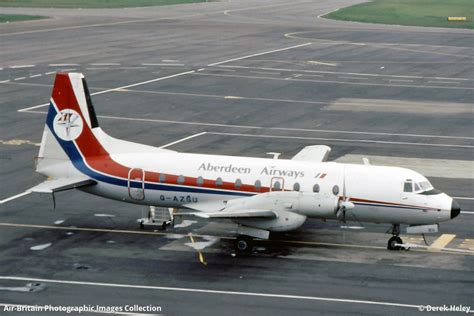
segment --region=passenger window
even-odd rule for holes
[[[300,185],[297,181],[295,184],[294,182],[293,189],[295,191],[300,191]]]
[[[405,182],[404,185],[404,192],[412,192],[412,183],[410,182]]]
[[[223,184],[222,178],[218,177],[215,182],[216,186],[217,187],[221,187]]]
[[[177,183],[179,184],[183,184],[185,181],[185,179],[183,175],[179,175],[177,179]]]
[[[255,183],[255,190],[258,191],[261,189],[261,182],[260,180],[256,180]]]
[[[336,197],[339,193],[339,187],[336,185],[335,185],[332,190],[333,193]]]
[[[273,190],[281,190],[281,185],[279,181],[275,181],[273,186]]]
[[[236,186],[234,187],[238,189],[241,188],[242,182],[240,179],[239,180],[238,178],[235,182],[234,186]]]
[[[196,179],[198,180],[196,181],[198,186],[202,186],[204,182],[204,180],[202,176],[200,176]]]
[[[313,187],[313,192],[315,193],[319,193],[320,189],[319,185],[317,184],[316,183]],[[337,194],[336,192],[335,195]]]
[[[166,175],[164,174],[160,174],[159,178],[159,182],[164,183],[166,180]]]

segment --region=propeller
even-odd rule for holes
[[[342,197],[339,198],[338,207],[336,211],[336,217],[344,223],[347,221],[345,221],[346,211],[351,209],[355,207],[353,203],[349,201],[351,200],[349,199],[351,198],[346,195],[346,169],[344,165],[343,174],[343,192]]]

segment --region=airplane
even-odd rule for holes
[[[182,215],[196,216],[209,219],[228,219],[238,224],[237,236],[235,246],[238,251],[246,252],[252,249],[254,239],[269,239],[271,232],[286,232],[300,228],[309,217],[327,220],[367,222],[390,224],[392,237],[388,240],[387,249],[400,250],[404,245],[400,236],[400,225],[405,224],[415,232],[437,232],[438,223],[453,219],[460,214],[460,207],[454,199],[433,187],[427,178],[415,171],[403,168],[366,164],[346,164],[327,161],[331,149],[326,145],[307,146],[290,159],[279,159],[183,153],[113,138],[100,128],[84,76],[80,73],[57,73],[55,80],[35,170],[48,177],[46,181],[30,189],[31,192],[50,193],[74,189],[107,198],[135,204],[186,210]]]

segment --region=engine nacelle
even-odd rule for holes
[[[268,218],[257,219],[253,218],[241,219],[234,219],[235,222],[244,225],[272,231],[287,231],[299,228],[305,221],[307,217],[333,218],[338,205],[338,197],[329,194],[306,192],[290,192],[278,191],[255,195],[255,196],[243,199],[232,200],[228,201],[226,209],[228,211],[236,210],[255,209],[270,210],[278,214],[277,218],[268,219]]]
[[[234,222],[247,226],[266,230],[276,232],[282,232],[294,230],[302,226],[306,220],[307,217],[293,212],[283,211],[274,211],[278,214],[277,218],[268,219],[264,218],[260,219],[234,219]]]

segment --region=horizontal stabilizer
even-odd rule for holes
[[[247,210],[243,211],[239,211],[225,212],[227,211],[209,213],[203,212],[181,213],[175,214],[175,216],[195,216],[203,218],[230,218],[228,219],[237,218],[275,218],[278,216],[275,212],[268,210]]]
[[[299,161],[318,162],[322,162],[327,161],[331,148],[325,145],[315,145],[311,146],[306,146],[291,159],[292,160]]]
[[[62,178],[50,180],[47,180],[29,189],[28,191],[39,193],[52,193],[83,187],[93,185],[97,183],[95,181],[85,177],[75,177],[73,178]]]

